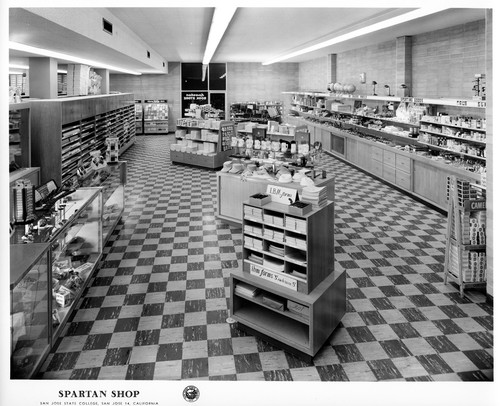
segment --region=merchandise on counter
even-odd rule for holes
[[[252,298],[257,296],[259,293],[260,291],[261,290],[251,285],[249,285],[243,282],[238,282],[238,284],[234,287],[236,293],[240,295]]]
[[[298,303],[291,300],[287,300],[287,302],[286,306],[287,310],[293,313],[301,316],[307,319],[309,319],[309,307],[306,306]]]
[[[321,207],[327,204],[327,191],[325,187],[307,186],[302,189],[301,201],[305,202],[310,203],[315,207]]]
[[[263,293],[262,298],[263,304],[264,304],[276,310],[284,311],[285,307],[286,299],[271,294],[266,292],[267,293]]]
[[[284,262],[279,260],[267,257],[264,258],[263,266],[268,268],[274,271],[280,272],[284,272]]]

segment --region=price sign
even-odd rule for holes
[[[467,106],[468,104],[467,100],[457,100],[456,103],[457,106]]]
[[[412,102],[413,100],[413,98],[411,97],[401,97],[401,102]]]
[[[268,281],[282,286],[292,290],[297,291],[298,285],[298,281],[295,279],[290,277],[283,273],[279,272],[274,272],[265,268],[254,265],[250,265],[250,273],[255,276],[259,277]]]
[[[473,211],[482,211],[486,210],[486,200],[466,200],[464,204],[465,208],[464,206],[466,212]]]
[[[486,108],[486,102],[484,101],[478,101],[478,107],[482,108]]]
[[[413,102],[415,103],[419,103],[422,104],[423,102],[423,98],[413,98]]]
[[[297,189],[287,188],[275,185],[267,185],[267,194],[271,196],[272,201],[288,205],[295,202],[297,197]]]

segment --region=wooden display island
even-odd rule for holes
[[[242,227],[244,240],[242,252],[242,271],[232,272],[230,278],[231,297],[230,302],[231,317],[238,322],[238,327],[262,338],[271,343],[310,361],[324,344],[340,322],[346,311],[346,270],[335,270],[334,249],[334,202],[330,201],[321,208],[314,208],[306,214],[295,214],[287,204],[272,202],[262,205],[243,202]]]
[[[217,172],[217,206],[216,217],[221,220],[230,224],[240,227],[242,219],[241,207],[243,202],[247,200],[251,195],[258,193],[263,193],[267,190],[267,185],[271,184],[293,189],[302,190],[300,184],[294,182],[290,183],[280,183],[277,181],[270,181],[266,179],[249,177],[242,180],[240,175],[223,172]],[[320,176],[315,179],[315,186],[321,187],[326,185],[327,189],[327,199],[333,201],[335,196],[335,178],[332,173],[327,173],[327,177],[323,179]]]

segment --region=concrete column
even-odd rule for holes
[[[45,57],[29,57],[29,78],[30,98],[48,99],[57,98],[58,94],[57,79],[57,69],[58,65],[56,59]]]
[[[412,95],[412,40],[411,36],[404,36],[396,38],[396,78],[395,89],[393,92],[394,95],[400,97],[404,97]],[[401,84],[404,84],[408,87],[405,89],[401,89]]]
[[[110,84],[109,75],[109,70],[107,69],[100,69],[94,68],[95,72],[102,77],[101,84],[101,94],[109,94],[110,90],[110,89],[109,82]]]
[[[337,80],[337,54],[330,54],[328,55],[327,56],[327,79],[326,83],[335,83]]]

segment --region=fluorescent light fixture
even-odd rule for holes
[[[216,7],[214,11],[204,55],[202,62],[202,64],[207,65],[209,64],[235,12],[238,7],[233,7]]]
[[[35,54],[62,60],[67,60],[76,63],[89,65],[93,67],[98,68],[107,69],[129,74],[136,75],[141,75],[141,73],[139,72],[121,68],[95,61],[77,57],[70,55],[57,52],[45,49],[34,47],[27,45],[9,41],[9,49],[27,52]]]
[[[25,72],[15,71],[9,71],[9,74],[16,75],[21,75]]]
[[[57,73],[66,74],[67,74],[67,70],[62,69],[58,69],[57,72]]]
[[[285,60],[308,53],[336,44],[364,35],[397,25],[403,23],[448,9],[443,7],[436,7],[434,8],[422,8],[373,24],[336,37],[285,55],[277,57],[262,63],[262,65],[268,65]]]
[[[25,65],[15,64],[9,64],[9,68],[18,69],[20,69],[29,70],[29,66]]]

